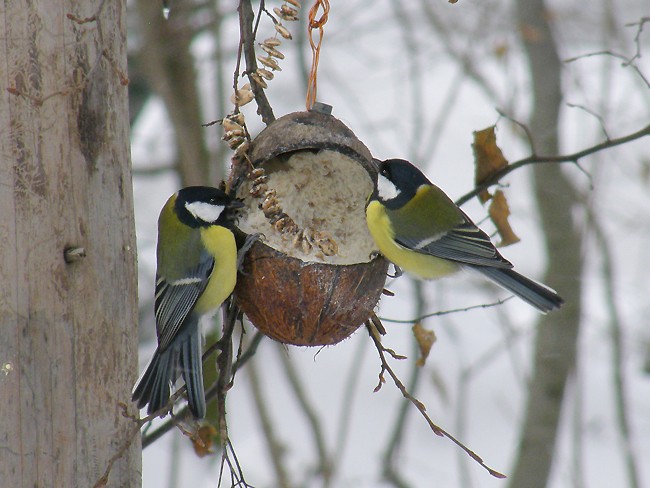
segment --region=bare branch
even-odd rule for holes
[[[275,348],[279,356],[287,379],[306,418],[311,429],[319,460],[318,472],[323,478],[325,486],[331,479],[333,467],[331,457],[325,444],[325,438],[322,427],[315,409],[306,393],[294,364],[291,360],[283,344],[277,344]]]
[[[379,389],[385,380],[383,374],[388,373],[395,385],[405,398],[411,402],[418,410],[426,421],[433,433],[439,436],[447,438],[459,447],[493,476],[497,478],[505,478],[506,476],[486,465],[480,456],[466,446],[452,435],[434,423],[427,413],[425,405],[411,394],[406,388],[392,369],[388,363],[385,353],[389,353],[392,357],[395,355],[394,351],[386,348],[381,344],[378,334],[374,333],[373,328],[368,322],[367,327],[379,355],[381,363],[381,370],[379,374],[380,381],[378,386],[375,391]]]
[[[640,40],[642,32],[643,32],[644,24],[650,22],[650,17],[643,17],[637,22],[625,24],[626,27],[630,27],[637,26],[637,31],[635,35],[634,40],[636,47],[636,51],[634,55],[630,60],[631,62],[641,57],[641,42]]]
[[[471,306],[461,308],[435,312],[419,316],[414,319],[393,319],[381,317],[382,321],[394,323],[403,323],[414,324],[422,321],[427,318],[446,315],[456,313],[465,312],[476,309],[482,309],[489,308],[501,305],[514,297],[515,296],[510,296],[510,297],[490,303]]]
[[[576,163],[581,159],[592,154],[624,144],[641,138],[650,135],[650,124],[633,133],[619,138],[609,139],[603,142],[577,152],[565,155],[553,156],[541,156],[533,154],[525,158],[510,164],[502,169],[496,172],[483,183],[461,197],[455,203],[460,206],[465,203],[482,191],[497,184],[504,177],[508,174],[526,165],[548,163]]]
[[[573,108],[577,108],[596,118],[599,124],[604,136],[605,136],[606,140],[610,140],[610,137],[605,126],[605,123],[602,116],[601,116],[594,111],[585,106],[580,104],[566,103],[567,106]]]
[[[251,78],[251,74],[256,73],[258,67],[254,48],[255,36],[253,29],[253,21],[255,17],[250,0],[241,0],[238,8],[240,23],[240,38],[246,64],[246,70],[255,98],[258,108],[258,112],[261,117],[263,122],[268,125],[276,119],[271,106],[262,87],[257,84],[254,79]],[[264,2],[261,2],[260,9],[263,9]]]
[[[405,401],[400,403],[397,417],[393,423],[392,432],[388,441],[384,456],[384,467],[383,474],[385,478],[399,488],[408,486],[403,480],[399,470],[400,464],[398,460],[398,451],[404,437],[404,432],[408,415],[412,411],[409,408],[409,403]],[[417,315],[422,315],[427,306],[425,296],[423,292],[423,285],[421,281],[411,280],[414,287],[414,299],[416,303],[416,311]],[[422,375],[423,368],[419,367],[417,362],[411,362],[410,367],[410,373],[408,390],[413,394],[417,391]],[[417,341],[413,340],[412,345],[414,355],[418,354],[419,348]]]
[[[640,78],[645,84],[650,89],[650,82],[639,68],[634,62],[637,56],[636,54],[631,58],[619,53],[614,52],[609,50],[603,50],[574,57],[566,59],[564,62],[569,63],[577,61],[583,58],[598,56],[610,56],[619,59],[623,60],[622,67],[631,67]]]
[[[255,362],[253,361],[248,364],[247,371],[250,385],[257,411],[269,454],[274,468],[276,479],[273,485],[282,488],[287,488],[291,486],[287,468],[283,461],[283,455],[284,449],[275,432],[274,424],[266,407],[268,403],[264,398],[261,386],[261,380]]]

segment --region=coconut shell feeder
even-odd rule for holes
[[[348,337],[369,319],[382,293],[389,263],[378,254],[365,222],[365,202],[373,187],[376,171],[370,152],[343,123],[328,113],[313,110],[288,114],[272,122],[251,142],[247,159],[232,167],[231,184],[245,204],[239,223],[240,230],[247,234],[261,233],[262,237],[247,252],[234,294],[236,302],[252,323],[267,336],[283,343],[306,346],[335,344]]]

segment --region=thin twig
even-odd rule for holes
[[[247,368],[249,382],[253,396],[255,406],[257,411],[268,450],[276,476],[276,481],[272,484],[280,488],[287,488],[291,486],[287,469],[283,461],[283,455],[284,449],[282,444],[278,438],[275,431],[274,424],[267,409],[268,403],[263,395],[259,374],[256,366],[255,361],[251,361]]]
[[[356,394],[359,390],[358,386],[361,376],[363,360],[367,350],[367,343],[359,340],[357,348],[352,356],[353,361],[349,367],[345,385],[343,389],[340,412],[342,412],[337,431],[336,441],[334,444],[334,457],[332,463],[332,475],[331,482],[335,483],[336,468],[341,466],[341,461],[344,457],[348,436],[350,432],[350,424],[356,398]]]
[[[482,309],[489,308],[501,305],[513,298],[515,296],[510,296],[510,297],[486,304],[475,305],[462,308],[448,310],[435,312],[419,316],[414,319],[393,319],[381,317],[382,321],[394,323],[403,323],[414,324],[422,321],[427,318],[438,316],[442,316],[456,313],[465,312],[476,309]]]
[[[206,390],[205,395],[207,403],[221,394],[222,390],[227,391],[231,385],[236,371],[244,365],[254,354],[263,336],[261,333],[257,333],[253,338],[247,349],[238,356],[229,368],[231,373],[228,376],[224,375],[220,375],[218,380]],[[190,409],[185,404],[176,414],[150,433],[148,432],[143,432],[142,439],[142,449],[146,448],[175,427],[180,419],[185,419]],[[185,393],[185,386],[182,386],[171,396],[167,406],[160,411],[148,416],[143,424],[171,410],[172,406],[178,398]],[[206,349],[202,357],[203,362],[213,353],[217,350],[227,347],[222,335],[222,339]]]
[[[502,117],[513,123],[519,127],[523,130],[527,140],[530,150],[532,154],[537,154],[535,140],[531,131],[529,127],[524,123],[518,120],[501,109],[497,108],[496,110],[500,117]]]
[[[598,122],[606,140],[610,140],[610,137],[606,128],[605,123],[603,117],[594,111],[583,105],[579,104],[569,103],[567,101],[566,105],[571,108],[577,108],[585,112],[595,118]]]
[[[223,479],[224,466],[227,464],[230,474],[230,480],[231,488],[239,487],[240,488],[254,488],[245,481],[244,474],[231,441],[228,439],[225,444],[222,454],[219,475],[217,487],[220,487]]]
[[[622,54],[618,53],[608,50],[603,50],[582,55],[571,58],[565,60],[566,63],[574,62],[584,58],[599,56],[610,56],[619,59],[623,61],[622,66],[625,67],[631,67],[634,71],[640,78],[645,84],[650,89],[650,82],[639,68],[634,62],[635,57],[630,58]]]
[[[261,342],[266,336],[262,333],[257,330],[255,334],[247,346],[246,350],[244,351],[238,356],[233,365],[232,368],[233,375],[248,361],[253,357],[256,352],[258,347]]]
[[[399,488],[407,486],[399,471],[398,452],[403,440],[406,423],[409,414],[411,410],[407,401],[403,401],[399,406],[397,417],[393,425],[392,432],[389,438],[384,456],[384,467],[383,474],[385,478]],[[414,299],[416,303],[416,311],[417,315],[422,315],[427,306],[421,281],[411,280],[414,287]],[[410,373],[408,391],[415,395],[420,383],[421,373],[424,369],[420,367],[413,360],[410,365],[411,369]],[[418,354],[419,346],[416,340],[412,340],[411,343],[414,356]]]
[[[139,419],[129,414],[127,405],[123,403],[119,403],[118,405],[122,411],[122,416],[131,419],[135,424],[124,442],[116,452],[109,460],[106,468],[101,477],[97,480],[93,486],[93,488],[102,488],[107,485],[110,473],[114,464],[126,454],[140,430],[142,426],[154,418],[154,416],[149,416],[143,419]]]
[[[379,355],[381,363],[381,369],[379,375],[379,382],[374,391],[378,391],[385,381],[384,372],[388,373],[395,385],[405,398],[411,402],[418,410],[426,421],[433,433],[439,436],[447,438],[459,447],[493,476],[497,478],[505,478],[506,476],[486,465],[480,456],[466,446],[452,435],[434,423],[427,413],[425,405],[409,392],[389,365],[385,355],[386,352],[395,358],[395,352],[386,348],[381,344],[380,337],[367,322],[367,328]]]
[[[524,166],[533,164],[554,163],[576,163],[581,159],[592,154],[624,144],[641,138],[650,135],[650,124],[635,132],[619,138],[610,139],[580,151],[565,155],[553,156],[541,156],[533,154],[527,157],[510,164],[502,169],[496,172],[481,184],[476,186],[473,190],[460,197],[455,203],[460,206],[465,203],[482,191],[498,183],[504,177],[508,174]]]
[[[246,65],[246,70],[255,98],[256,103],[258,107],[258,112],[261,117],[263,122],[267,125],[274,121],[275,117],[271,106],[262,87],[257,84],[251,77],[251,74],[256,73],[258,67],[255,52],[255,37],[253,29],[253,21],[255,17],[250,0],[240,0],[238,11],[239,13],[240,37]]]
[[[635,35],[634,40],[636,48],[636,52],[632,58],[630,58],[630,62],[631,62],[641,57],[641,42],[640,38],[643,31],[644,24],[650,22],[650,17],[642,17],[639,22],[629,23],[625,24],[626,27],[630,27],[637,26],[637,31]]]
[[[332,459],[326,446],[324,433],[315,408],[311,403],[299,377],[294,364],[291,360],[283,344],[276,344],[275,348],[280,358],[286,377],[311,429],[319,460],[318,472],[323,478],[325,486],[328,484],[332,474]]]

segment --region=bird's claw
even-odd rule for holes
[[[387,273],[388,277],[393,278],[398,278],[403,275],[403,273],[402,269],[393,263],[390,264],[393,264],[394,270],[394,274],[392,275],[389,273]]]
[[[239,273],[246,274],[243,270],[243,263],[246,255],[255,242],[259,241],[264,235],[261,233],[248,234],[242,246],[238,251],[237,256],[237,269]]]

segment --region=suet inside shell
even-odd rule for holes
[[[294,233],[277,229],[265,215],[260,205],[264,202],[264,195],[257,197],[249,195],[253,182],[249,179],[239,189],[237,195],[244,200],[246,205],[239,222],[239,229],[250,234],[261,232],[266,245],[285,254],[307,262],[323,262],[331,264],[354,264],[368,262],[377,249],[367,229],[365,218],[365,200],[372,190],[372,181],[367,171],[353,159],[336,151],[324,149],[319,151],[305,150],[279,156],[264,164],[267,188],[275,190],[277,203],[302,231],[308,245],[301,245],[301,238]],[[337,252],[331,255],[319,248],[317,244],[308,242],[315,233],[321,236],[328,236],[336,244]]]

